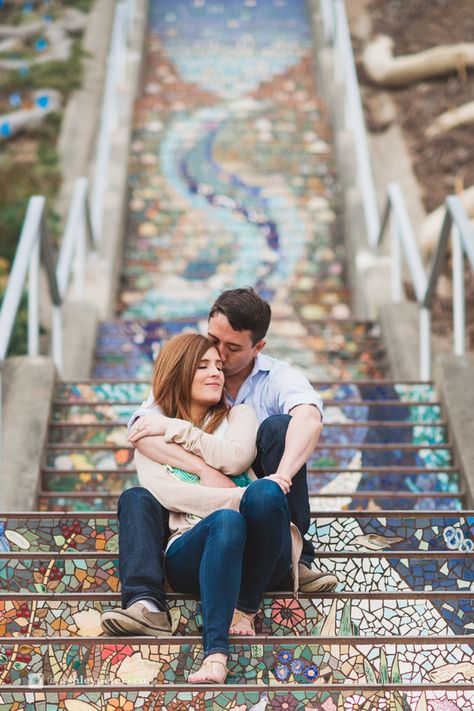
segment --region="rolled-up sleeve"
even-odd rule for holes
[[[239,405],[229,410],[228,421],[228,428],[223,438],[207,433],[183,420],[175,419],[171,421],[164,435],[165,441],[178,444],[188,451],[199,456],[209,465],[229,476],[242,473],[252,464],[256,456],[256,435],[258,427],[258,422],[254,410],[246,405]]]
[[[294,407],[304,404],[313,405],[317,408],[323,419],[323,403],[321,399],[305,376],[295,368],[285,364],[285,366],[271,372],[271,388],[278,402],[278,410],[284,414],[288,414]]]
[[[151,412],[157,412],[158,414],[162,414],[161,408],[154,403],[153,394],[151,390],[146,400],[142,403],[138,409],[134,411],[129,420],[127,426],[128,432],[138,418]]]

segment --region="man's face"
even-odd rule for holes
[[[253,345],[250,330],[237,331],[232,328],[226,316],[219,312],[210,318],[208,325],[208,336],[215,343],[221,357],[224,373],[226,377],[235,375],[241,372],[245,377],[251,371],[255,357],[262,350],[266,342],[262,340]]]

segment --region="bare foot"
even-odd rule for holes
[[[227,664],[227,656],[221,653],[216,653],[207,656],[204,660],[201,666],[197,671],[190,674],[187,680],[190,683],[194,683],[198,684],[202,683],[219,684],[224,684],[228,672],[226,664]]]
[[[254,624],[255,614],[242,612],[238,610],[235,610],[229,632],[231,634],[250,636],[255,636],[255,628]]]

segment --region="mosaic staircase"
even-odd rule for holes
[[[34,512],[0,515],[0,711],[266,711],[457,711],[474,708],[474,562],[474,512],[466,510],[465,484],[452,449],[446,417],[431,383],[392,383],[377,324],[353,320],[344,264],[345,250],[339,215],[339,190],[326,108],[315,87],[309,19],[305,0],[162,0],[150,3],[149,31],[146,37],[142,95],[137,102],[129,168],[130,200],[116,320],[101,324],[97,338],[95,363],[90,382],[59,383],[51,406],[51,420]],[[185,678],[201,657],[199,600],[177,594],[168,596],[174,634],[168,638],[111,638],[101,634],[100,612],[119,604],[117,496],[137,481],[124,424],[148,392],[153,359],[165,339],[188,328],[205,332],[208,307],[221,290],[251,283],[272,305],[273,318],[266,351],[301,367],[325,400],[325,426],[320,444],[310,460],[311,536],[317,550],[317,567],[337,574],[338,590],[315,597],[268,591],[253,640],[233,638],[229,680],[224,687],[188,687]]]

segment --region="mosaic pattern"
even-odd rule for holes
[[[431,468],[445,467],[452,465],[452,451],[444,446],[423,447],[419,449],[411,444],[389,445],[364,444],[350,443],[343,445],[326,445],[317,449],[308,461],[309,468],[345,467],[349,469],[364,466],[384,467],[395,466]],[[45,466],[60,469],[98,469],[111,470],[133,467],[133,449],[129,446],[90,447],[78,448],[49,445],[47,450]]]
[[[468,681],[472,674],[472,645],[459,643],[455,640],[431,641],[427,639],[409,644],[397,637],[385,646],[369,644],[362,640],[356,644],[342,637],[337,644],[303,638],[259,642],[259,638],[252,644],[238,640],[231,645],[228,684],[255,684],[259,686],[277,686],[282,683],[294,686],[311,683],[322,685],[327,681],[335,685],[373,683],[381,685],[390,681],[406,684],[434,683],[457,677],[461,683]],[[0,659],[5,665],[0,681],[7,670],[12,684],[22,684],[21,680],[29,674],[42,674],[53,685],[72,683],[75,678],[112,679],[112,683],[163,684],[184,683],[189,672],[203,659],[202,644],[190,638],[161,638],[159,644],[128,639],[121,644],[109,639],[99,639],[86,644],[78,637],[72,642],[51,641],[47,644],[32,640],[23,645],[28,651],[19,652],[19,644],[6,639],[0,650]],[[22,669],[15,668],[20,653]],[[25,652],[30,661],[24,660]]]
[[[323,400],[335,400],[339,401],[352,400],[387,400],[405,404],[428,403],[437,403],[437,394],[432,384],[409,384],[397,383],[389,384],[367,383],[350,383],[314,382],[315,386]],[[56,400],[64,400],[71,403],[95,401],[118,402],[131,402],[140,403],[147,397],[150,389],[149,381],[142,382],[112,382],[62,383],[57,386],[56,393]]]
[[[367,437],[370,426],[371,431],[371,439],[372,443],[389,444],[399,442],[402,436],[406,441],[415,443],[421,446],[433,444],[446,444],[446,432],[444,426],[413,426],[403,427],[380,425],[373,425],[369,422],[360,424],[353,424],[345,423],[339,426],[335,423],[330,423],[326,425],[320,437],[319,444],[354,442],[364,441]],[[127,445],[127,431],[124,424],[107,426],[87,425],[77,425],[73,427],[51,426],[49,441],[53,443],[92,444],[104,444]]]
[[[197,711],[294,711],[359,711],[366,708],[372,711],[419,711],[423,708],[438,711],[458,711],[472,707],[474,703],[474,691],[457,688],[451,691],[420,691],[409,689],[398,691],[367,691],[358,688],[341,691],[328,691],[316,689],[305,691],[268,689],[264,691],[243,690],[239,691],[194,690],[190,692],[179,690],[152,690],[132,691],[125,689],[104,692],[75,690],[55,692],[30,691],[26,692],[18,691],[5,693],[0,696],[0,711],[10,711],[16,703],[27,711],[55,711],[59,709],[74,710],[73,699],[81,702],[81,711],[132,711],[139,708],[148,711],[184,711],[191,708]]]
[[[308,534],[318,549],[325,551],[348,550],[360,551],[383,550],[405,550],[446,551],[458,549],[462,541],[474,540],[474,515],[442,512],[371,513],[349,512],[336,515],[332,513],[313,514]],[[36,516],[32,513],[28,519],[4,516],[0,520],[0,541],[2,553],[21,551],[41,552],[56,551],[107,551],[115,554],[118,550],[118,521],[116,515],[87,515],[70,513]],[[453,542],[449,536],[457,530],[462,539],[452,548]]]
[[[442,617],[434,613],[432,603],[422,599],[388,599],[384,600],[368,599],[337,599],[313,600],[302,597],[297,600],[292,596],[264,598],[256,623],[256,634],[282,636],[292,635],[305,636],[316,636],[324,628],[325,634],[333,636],[374,636],[421,635],[428,636],[444,634],[449,636],[472,634],[474,626],[474,613],[471,597],[455,601],[462,607],[462,613],[453,629],[447,629]],[[34,637],[94,637],[103,635],[99,617],[103,612],[120,606],[120,601],[76,600],[71,601],[51,600],[30,601],[26,598],[21,600],[0,599],[0,632],[2,637],[15,637],[26,632]],[[182,600],[173,595],[168,604],[172,620],[172,633],[179,635],[198,635],[201,631],[202,621],[199,602],[188,599]],[[453,613],[452,602],[441,600],[437,602],[445,616]]]
[[[350,472],[343,470],[337,471],[312,470],[308,474],[308,482],[310,494],[336,492],[349,494],[354,492],[354,480],[358,477],[357,492],[398,491],[403,484],[413,493],[421,492],[425,494],[436,492],[456,494],[459,490],[459,472],[438,471],[426,473],[422,470],[394,472],[388,468],[380,473],[351,470]],[[124,471],[63,471],[49,470],[43,473],[43,485],[47,491],[95,493],[99,490],[104,493],[120,492],[127,488],[138,485],[138,479],[134,470]]]

